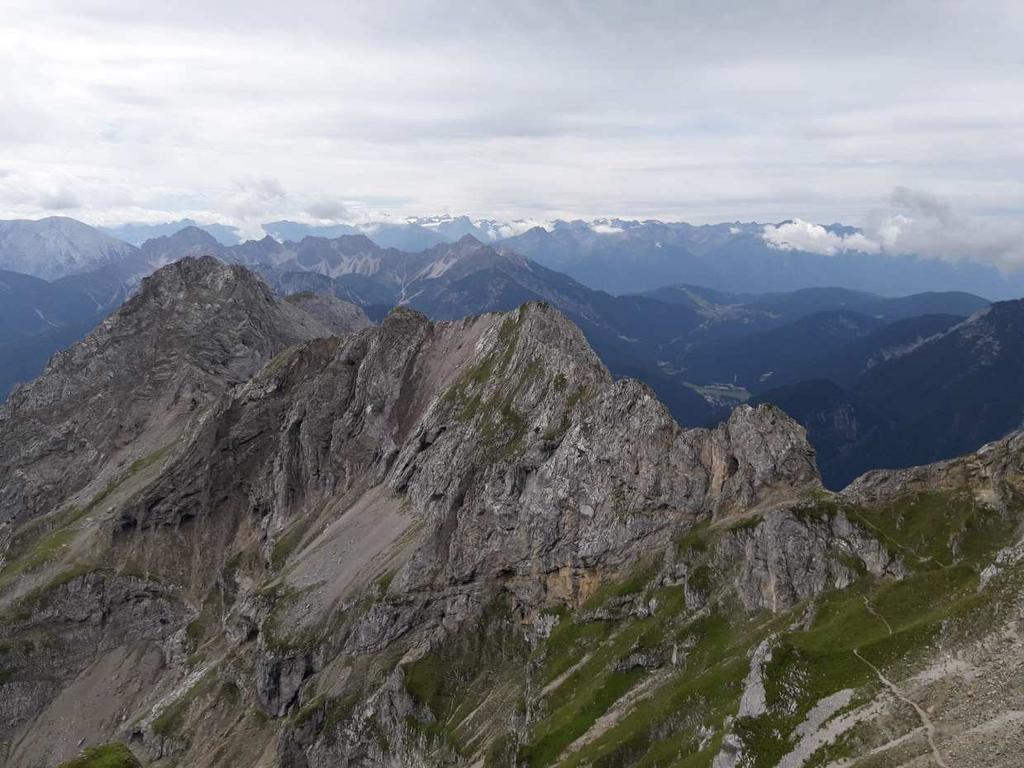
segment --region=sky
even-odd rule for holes
[[[0,218],[69,215],[95,224],[192,218],[236,224],[248,231],[259,222],[282,218],[322,222],[448,213],[503,219],[610,216],[703,222],[797,220],[769,233],[782,247],[807,241],[822,249],[849,247],[811,224],[837,221],[867,228],[868,249],[902,241],[936,254],[971,251],[1002,264],[1024,263],[1024,4],[1017,2],[639,2],[431,2],[360,2],[199,0],[153,3],[94,0],[4,0],[0,40]]]

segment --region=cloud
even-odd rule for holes
[[[271,176],[265,176],[237,182],[238,186],[248,195],[258,200],[271,201],[283,199],[287,196],[283,185],[278,178]]]
[[[890,195],[887,205],[869,211],[861,231],[838,231],[800,219],[764,226],[761,236],[771,247],[783,250],[795,250],[829,256],[850,251],[937,259],[953,263],[970,262],[993,265],[1005,271],[1024,267],[1024,223],[1014,219],[986,219],[957,212],[949,201],[927,192],[898,187]]]
[[[724,17],[719,3],[658,1],[631,5],[614,0],[574,3],[395,0],[389,3],[332,3],[319,0],[141,3],[124,0],[7,0],[0,32],[1,164],[24,176],[58,170],[89,182],[73,188],[92,214],[135,206],[151,211],[215,210],[222,217],[245,218],[262,209],[275,218],[310,213],[343,178],[349,215],[386,205],[396,217],[451,211],[491,219],[630,217],[700,221],[779,220],[798,214],[807,221],[847,220],[874,205],[880,191],[901,185],[950,195],[958,210],[1023,210],[1024,131],[1024,53],[1019,2],[989,0],[982,24],[972,4],[943,3],[923,14],[910,2],[879,3],[869,14],[854,0],[790,0],[781,14],[777,3],[739,3]],[[46,212],[35,195],[16,210],[24,216]]]
[[[81,203],[77,195],[71,190],[65,187],[61,187],[49,191],[43,192],[39,195],[39,203],[42,208],[49,210],[67,210],[81,207]]]
[[[305,212],[316,219],[336,221],[346,219],[349,215],[347,207],[339,201],[328,199],[318,199],[307,205]]]
[[[824,226],[798,219],[775,225],[765,225],[761,236],[771,247],[781,250],[794,250],[830,256],[847,251],[857,251],[871,253],[876,253],[881,249],[878,243],[860,233],[839,233],[828,230]]]
[[[970,261],[990,264],[1006,271],[1024,266],[1024,224],[1017,219],[989,219],[957,213],[949,203],[931,194],[899,187],[893,193],[888,208],[873,211],[868,217],[864,229],[873,238],[878,241],[885,252],[895,254],[911,254],[953,262]]]
[[[271,218],[276,218],[278,213],[288,205],[288,195],[281,181],[273,176],[248,176],[235,180],[233,189],[223,196],[214,207],[225,211],[231,224],[237,227],[241,236],[245,239],[261,239],[265,234],[261,224]]]

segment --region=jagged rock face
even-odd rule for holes
[[[711,561],[713,568],[732,583],[735,593],[747,611],[765,610],[776,613],[788,610],[802,601],[831,589],[843,589],[853,582],[857,575],[850,566],[850,562],[860,563],[866,571],[876,577],[901,578],[905,571],[903,564],[866,530],[853,524],[842,512],[831,516],[811,517],[783,509],[768,516],[756,526],[739,528],[720,539]]]
[[[172,663],[154,686],[165,693],[189,679],[181,663],[187,618],[203,615],[210,590],[229,596],[215,640],[240,660],[243,681],[261,710],[275,719],[292,712],[309,680],[346,655],[383,653],[400,641],[405,652],[424,653],[485,609],[501,593],[512,595],[523,616],[553,604],[579,605],[602,579],[616,576],[696,521],[784,502],[820,488],[811,450],[800,427],[775,408],[742,408],[715,430],[682,430],[645,386],[612,378],[574,325],[545,304],[526,305],[516,312],[436,324],[412,310],[396,309],[381,326],[333,336],[366,324],[364,315],[323,297],[277,300],[263,282],[242,268],[205,258],[184,260],[156,272],[136,297],[85,341],[55,359],[42,378],[17,392],[0,414],[6,456],[2,490],[14,522],[48,513],[100,478],[116,487],[135,470],[124,459],[161,454],[150,475],[103,506],[90,505],[72,549],[78,561],[89,548],[105,547],[104,563],[155,575],[178,590],[136,599],[145,610],[159,612],[150,633],[113,623],[111,644],[148,636]],[[397,670],[373,700],[386,703],[396,723],[413,709]],[[343,607],[386,571],[391,598],[352,615]],[[17,707],[20,720],[45,707],[44,722],[54,723],[59,688],[51,687]],[[45,626],[55,617],[22,589],[26,626]],[[156,755],[173,748],[153,736],[154,713],[133,730]],[[287,650],[289,640],[302,634],[320,638],[304,651]],[[88,568],[62,588],[74,592],[91,584]],[[103,664],[115,650],[91,644]],[[66,670],[68,678],[84,673],[85,661]],[[282,546],[298,531],[290,553]]]
[[[813,457],[801,428],[775,408],[739,409],[716,430],[681,430],[643,384],[612,380],[573,325],[546,305],[527,305],[509,316],[491,315],[455,323],[435,324],[407,309],[394,311],[381,326],[332,345],[307,343],[255,378],[208,420],[192,448],[121,517],[125,529],[178,526],[183,520],[211,516],[230,499],[237,509],[268,516],[269,531],[284,527],[294,516],[331,499],[354,499],[377,485],[405,498],[413,518],[423,523],[422,542],[393,584],[407,590],[442,590],[472,582],[485,591],[490,579],[499,577],[532,608],[544,603],[550,588],[561,599],[582,600],[581,577],[592,571],[612,572],[634,560],[641,550],[660,545],[693,520],[791,499],[819,487]]]
[[[179,261],[146,279],[139,293],[80,343],[54,356],[41,378],[16,390],[0,410],[0,524],[7,524],[48,510],[86,484],[101,477],[105,468],[132,450],[137,459],[173,443],[190,416],[216,400],[226,389],[251,377],[268,360],[289,345],[308,338],[332,335],[332,330],[297,307],[277,301],[266,284],[243,268],[226,266],[209,257]]]

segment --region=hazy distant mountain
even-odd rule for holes
[[[483,242],[495,242],[512,236],[530,227],[521,221],[502,222],[497,220],[481,219],[474,220],[464,216],[444,216],[420,217],[409,219],[409,223],[431,229],[451,241],[455,241],[468,234]]]
[[[0,269],[0,339],[7,341],[34,335],[38,333],[63,326],[95,310],[95,302],[82,292],[63,283],[52,283],[30,276]]]
[[[154,270],[164,265],[188,256],[218,255],[226,251],[226,247],[210,233],[201,227],[188,226],[178,230],[171,234],[150,239],[143,243],[139,251]]]
[[[498,243],[545,266],[567,274],[589,286],[618,294],[651,291],[667,285],[687,284],[733,294],[783,292],[819,286],[834,286],[891,296],[933,291],[960,290],[1002,300],[1024,295],[1024,271],[1005,274],[993,266],[965,261],[957,264],[934,259],[866,253],[850,250],[829,255],[777,248],[764,238],[765,223],[739,222],[703,225],[645,220],[606,219],[536,222],[475,219],[462,215],[443,215],[319,225],[285,220],[263,223],[263,230],[278,241],[300,242],[306,236],[331,238],[362,233],[381,247],[417,252],[471,235],[482,242]],[[195,222],[185,219],[158,225],[129,224],[106,229],[137,245],[155,236],[166,236]],[[224,225],[202,225],[223,245],[237,245],[237,231]],[[857,233],[856,228],[833,223],[824,229],[846,237]]]
[[[807,428],[819,452],[819,461],[826,483],[837,488],[868,469],[879,467],[904,467],[947,458],[1000,437],[1024,425],[1024,402],[1019,395],[1024,375],[1024,300],[994,303],[991,308],[967,320],[949,325],[949,317],[923,317],[894,324],[876,333],[873,339],[904,342],[886,345],[876,343],[877,353],[868,357],[854,345],[836,352],[834,361],[821,365],[822,374],[846,379],[846,388],[817,379],[765,392],[753,402],[771,402],[786,410]],[[857,376],[841,366],[867,359]]]
[[[899,297],[885,297],[867,292],[835,287],[821,287],[801,289],[795,291],[760,294],[730,293],[693,285],[675,285],[644,292],[644,296],[663,302],[687,306],[714,323],[714,338],[723,338],[771,329],[818,312],[851,311],[882,321],[889,322],[932,314],[945,314],[966,317],[987,307],[990,302],[978,296],[960,291],[929,292]]]
[[[690,308],[705,319],[698,332],[673,339],[660,354],[677,372],[678,377],[695,384],[728,383],[754,393],[805,379],[837,377],[841,384],[893,349],[902,348],[943,330],[963,318],[988,306],[983,298],[959,292],[921,294],[894,298],[837,288],[806,289],[788,293],[757,294],[732,294],[691,286],[674,286],[643,294],[648,297]]]
[[[763,224],[741,223],[695,226],[684,223],[608,219],[593,221],[551,222],[547,228],[538,227],[505,240],[503,244],[549,267],[564,272],[593,287],[616,292],[644,291],[675,283],[695,284],[727,292],[765,293],[825,285],[836,285],[888,295],[933,291],[963,290],[995,298],[1007,298],[1024,294],[1024,273],[1003,274],[995,267],[974,263],[954,264],[937,260],[846,251],[831,256],[773,248],[762,236]],[[854,230],[833,225],[830,229],[847,233]]]
[[[381,247],[415,252],[445,243],[451,242],[451,239],[428,227],[413,223],[396,223],[384,222],[361,227],[359,230]]]
[[[0,268],[49,280],[84,272],[116,262],[133,252],[132,246],[83,223],[67,217],[49,217],[37,220],[14,220],[0,221]]]
[[[856,291],[844,288],[808,288],[785,293],[773,293],[751,296],[746,303],[749,308],[763,310],[785,319],[790,319],[821,311],[845,310],[858,312],[883,321],[893,321],[930,314],[945,313],[963,316],[968,316],[987,307],[990,303],[981,297],[961,291],[928,292],[896,297],[887,297],[863,291]]]
[[[860,313],[843,310],[814,313],[775,328],[729,340],[712,338],[698,342],[696,348],[685,352],[680,360],[686,380],[700,383],[719,382],[734,384],[752,392],[768,389],[781,379],[787,383],[800,376],[793,373],[804,369],[808,361],[877,330],[883,325],[882,321]]]
[[[468,234],[483,242],[495,242],[514,234],[523,228],[520,222],[508,223],[494,220],[480,219],[474,220],[467,216],[446,216],[410,217],[406,219],[354,224],[315,225],[289,221],[268,222],[261,225],[264,231],[280,241],[298,241],[307,236],[332,238],[347,234],[363,234],[382,247],[394,247],[405,250],[421,250],[446,242],[455,242]]]
[[[150,239],[172,235],[179,231],[188,227],[197,227],[212,235],[221,245],[233,245],[241,242],[237,228],[222,224],[200,224],[193,220],[187,218],[181,220],[157,224],[128,223],[114,226],[97,228],[101,231],[126,242],[138,246]]]
[[[359,234],[359,230],[353,226],[342,224],[319,226],[284,220],[261,224],[262,228],[268,235],[280,241],[299,241],[306,236],[332,238],[347,234]]]
[[[994,303],[989,310],[869,369],[854,388],[859,395],[882,408],[899,426],[894,437],[878,444],[880,466],[886,466],[895,457],[918,464],[956,454],[966,446],[977,446],[1024,425],[1024,405],[1019,395],[1024,378],[1024,300]]]
[[[948,314],[928,314],[899,320],[889,323],[846,344],[830,350],[820,350],[804,362],[786,373],[786,378],[792,381],[815,378],[826,378],[842,386],[850,386],[871,369],[891,359],[905,354],[914,348],[943,333],[964,320],[963,316]]]
[[[113,288],[96,292],[89,277],[85,275],[67,277],[51,283],[41,279],[0,269],[0,402],[14,386],[36,377],[53,354],[81,338],[124,300],[126,293]]]

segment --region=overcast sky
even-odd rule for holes
[[[193,217],[242,223],[285,217],[312,219],[461,212],[498,218],[619,216],[708,221],[805,219],[863,224],[913,200],[936,200],[963,220],[992,222],[1011,238],[1024,207],[1024,3],[1016,2],[551,2],[322,2],[306,0],[178,0],[172,3],[5,0],[0,28],[0,217],[62,214],[96,223]]]

